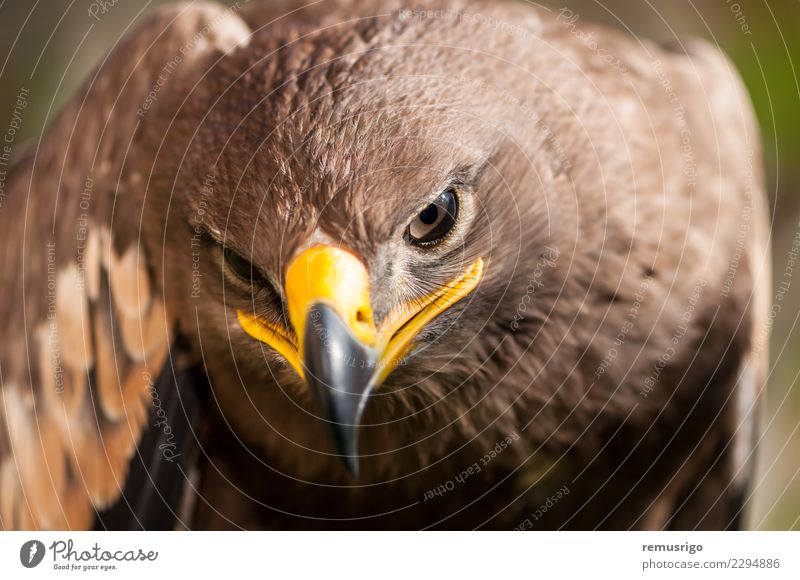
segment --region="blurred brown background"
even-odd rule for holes
[[[568,7],[583,19],[600,21],[660,42],[697,35],[711,39],[730,55],[745,79],[757,111],[763,134],[769,195],[773,214],[773,272],[782,274],[792,239],[800,230],[800,202],[796,193],[800,184],[800,0],[602,0],[548,0],[539,4],[553,10]],[[0,127],[4,133],[12,124],[16,130],[12,155],[19,152],[22,141],[37,138],[98,61],[129,27],[163,0],[0,0]],[[800,280],[791,289],[773,329],[771,370],[768,403],[751,524],[758,529],[800,529],[800,393],[796,387],[800,368],[800,333],[795,331],[800,313]],[[17,95],[27,88],[23,113],[15,116],[14,109],[20,110]]]

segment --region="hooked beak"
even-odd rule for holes
[[[309,248],[291,262],[286,272],[285,292],[290,320],[294,333],[279,324],[240,310],[236,313],[242,328],[253,337],[269,345],[282,354],[309,386],[327,423],[332,442],[351,474],[357,475],[357,427],[370,393],[384,381],[412,349],[417,335],[432,320],[473,290],[483,276],[483,259],[478,259],[457,278],[426,297],[395,307],[376,327],[371,307],[368,271],[362,261],[351,252],[332,246],[321,245]]]

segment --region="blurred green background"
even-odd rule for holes
[[[797,75],[800,64],[800,0],[602,0],[549,0],[539,4],[554,10],[567,6],[583,19],[600,21],[660,42],[694,35],[706,37],[725,49],[740,70],[752,96],[762,129],[770,203],[772,210],[774,272],[782,272],[791,240],[800,228],[800,198],[796,193],[800,184],[800,82]],[[19,88],[29,89],[28,102],[16,140],[37,138],[97,62],[127,29],[145,13],[163,1],[103,0],[0,0],[0,127],[9,127]],[[800,395],[796,387],[800,365],[800,333],[795,332],[800,314],[800,288],[791,288],[789,297],[774,325],[772,339],[772,362],[767,409],[751,526],[764,529],[800,529]],[[88,14],[93,3],[97,20]]]

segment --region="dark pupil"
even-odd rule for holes
[[[421,212],[420,211],[419,217],[420,221],[425,224],[428,225],[434,224],[438,216],[439,210],[438,206],[434,204],[430,204],[430,205]]]
[[[434,202],[417,214],[406,230],[405,237],[406,241],[418,246],[425,247],[431,246],[439,242],[447,236],[454,227],[458,210],[458,201],[456,195],[452,190],[448,189],[441,194]]]

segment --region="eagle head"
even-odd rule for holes
[[[441,47],[386,49],[420,32],[413,23],[391,28],[368,20],[347,30],[322,30],[298,39],[254,35],[246,47],[207,62],[207,73],[185,100],[167,105],[175,110],[169,129],[159,124],[149,131],[158,144],[152,181],[152,226],[161,229],[149,239],[168,240],[153,250],[164,254],[164,283],[186,332],[210,368],[226,367],[212,376],[232,379],[211,387],[236,432],[257,448],[273,437],[327,455],[330,448],[318,437],[321,424],[351,473],[357,472],[358,430],[372,454],[390,454],[425,435],[434,413],[455,426],[484,394],[472,386],[502,355],[504,336],[521,321],[519,303],[531,278],[517,266],[532,255],[554,256],[542,176],[522,135],[533,128],[536,118],[519,119],[519,104],[470,84],[489,68],[490,63],[467,53],[438,58]],[[524,208],[515,201],[519,187],[527,190]]]

